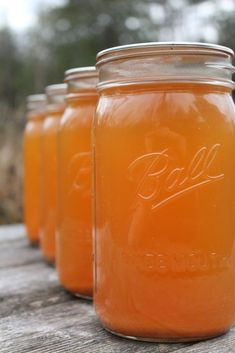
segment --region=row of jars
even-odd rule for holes
[[[108,49],[98,54],[96,67],[75,68],[65,72],[65,83],[46,87],[46,95],[33,95],[28,97],[28,118],[24,138],[24,190],[25,222],[29,239],[34,243],[39,241],[43,255],[48,262],[55,263],[61,284],[76,296],[94,299],[97,315],[106,329],[121,336],[149,341],[190,341],[216,336],[228,331],[235,319],[235,114],[231,92],[234,86],[231,76],[234,70],[232,65],[233,51],[226,47],[200,43],[145,43]]]

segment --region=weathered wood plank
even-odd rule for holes
[[[5,318],[0,321],[0,341],[1,353],[23,353],[27,352],[34,353],[64,353],[68,352],[91,353],[120,353],[153,353],[163,353],[172,352],[186,345],[181,344],[157,344],[137,342],[127,340],[116,337],[108,333],[102,328],[98,322],[91,304],[78,299],[77,301],[69,302],[40,309]]]
[[[75,299],[64,291],[59,284],[55,269],[46,265],[43,261],[39,250],[28,246],[28,242],[24,234],[24,228],[18,225],[9,227],[0,227],[0,353],[7,353],[81,353],[153,353],[166,353],[170,352],[181,353],[230,353],[235,352],[235,328],[228,334],[212,340],[191,344],[156,344],[130,341],[116,337],[103,330],[96,317],[92,305],[82,300]]]
[[[14,224],[16,225],[12,225],[0,226],[0,244],[7,242],[15,241],[17,239],[22,239],[25,235],[25,229],[23,225],[21,224]]]
[[[43,263],[14,268],[12,267],[0,270],[0,318],[9,315],[46,306],[52,305],[70,300],[71,301],[73,297],[69,294],[65,292],[59,284],[55,270]]]
[[[50,267],[43,263],[33,264],[34,265],[23,267],[25,266],[13,268],[12,267],[0,270],[0,279],[1,277],[0,286],[0,291],[1,295],[6,297],[9,295],[16,295],[38,290],[40,288],[45,288],[57,286],[58,280],[56,273],[53,268]]]
[[[29,245],[29,243],[26,237],[20,237],[19,239],[11,240],[0,243],[0,268],[13,267],[32,264],[35,263],[42,262],[42,255],[39,249],[35,247]]]
[[[175,352],[176,353],[234,353],[235,351],[235,327],[233,327],[230,331],[230,332],[225,335],[209,340],[196,343],[195,343],[184,348],[182,348]]]
[[[17,315],[23,312],[30,311],[36,308],[45,307],[57,304],[75,300],[70,294],[65,291],[59,286],[45,290],[40,290],[34,293],[19,294],[16,296],[9,296],[7,299],[1,296],[0,297],[0,320],[4,317],[13,315]]]

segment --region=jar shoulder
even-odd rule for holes
[[[123,126],[133,126],[141,124],[152,124],[156,125],[156,123],[167,124],[184,121],[201,124],[204,123],[210,124],[221,123],[234,123],[235,119],[235,112],[234,103],[231,94],[222,92],[184,91],[153,91],[131,92],[127,94],[105,95],[101,95],[97,109],[96,120],[99,125],[105,125],[114,124],[116,126],[120,124]]]
[[[24,132],[24,137],[37,135],[41,134],[42,126],[42,121],[28,121],[26,124]]]

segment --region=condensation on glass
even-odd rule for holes
[[[41,154],[42,158],[41,179],[41,206],[40,243],[42,252],[46,260],[51,263],[55,263],[55,239],[57,216],[56,208],[57,188],[57,145],[58,131],[60,120],[65,108],[65,98],[67,86],[66,84],[56,84],[47,86],[45,90],[47,99],[47,114],[44,120],[42,130],[42,143]]]
[[[154,341],[182,341],[199,340],[219,335],[229,330],[235,319],[235,131],[235,113],[231,92],[234,87],[232,76],[234,69],[232,65],[233,51],[226,47],[200,43],[147,43],[113,48],[99,53],[97,59],[100,81],[98,88],[100,96],[94,125],[95,143],[95,285],[94,296],[96,311],[104,327],[116,334],[135,339]]]
[[[85,67],[72,69],[65,72],[65,81],[68,85],[68,90],[66,98],[67,106],[60,123],[58,146],[58,222],[56,248],[57,268],[60,281],[65,288],[75,295],[87,298],[91,298],[93,293],[92,274],[92,231],[91,206],[91,127],[97,101],[96,85],[98,81],[98,75],[94,67]]]
[[[36,94],[28,96],[26,101],[27,107],[27,120],[23,140],[23,158],[24,176],[23,180],[24,190],[23,196],[24,212],[24,221],[28,238],[33,243],[39,243],[40,211],[40,171],[41,163],[40,154],[41,132],[43,120],[45,116],[46,106],[46,98],[44,94]]]

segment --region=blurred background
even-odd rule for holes
[[[47,84],[63,81],[63,74],[65,70],[72,67],[94,65],[96,53],[101,50],[113,46],[131,43],[151,41],[203,41],[217,43],[228,46],[235,49],[235,0],[133,0],[0,0],[0,173],[0,224],[22,222],[22,204],[21,200],[22,188],[22,158],[21,154],[22,144],[22,134],[25,122],[25,99],[27,95],[42,92]]]

